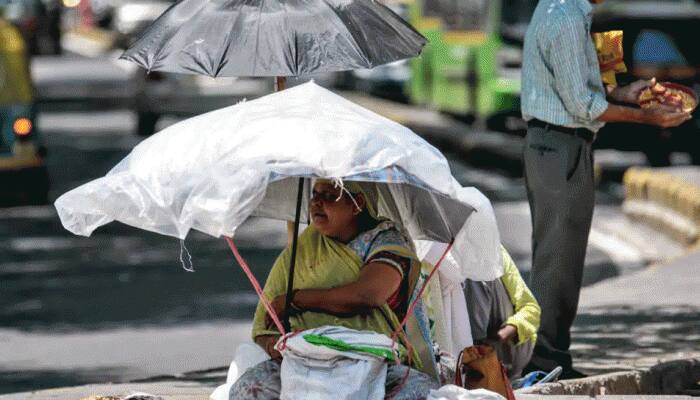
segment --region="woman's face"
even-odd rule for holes
[[[346,243],[357,235],[358,225],[357,220],[361,211],[353,202],[347,193],[340,197],[341,189],[329,183],[316,183],[313,188],[312,197],[310,204],[310,212],[312,223],[322,234],[336,239]],[[355,196],[355,201],[360,207],[364,207],[364,199],[360,196]]]

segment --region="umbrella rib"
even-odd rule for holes
[[[218,77],[222,69],[226,66],[228,62],[227,63],[226,57],[228,53],[233,42],[233,37],[232,30],[229,30],[227,34],[227,42],[223,52],[222,53],[215,73],[215,77]],[[232,29],[236,27],[236,23],[233,23]],[[240,16],[244,14],[239,12],[238,16]]]
[[[293,42],[294,44],[293,54],[294,60],[293,71],[293,75],[296,76],[298,75],[299,58],[298,57],[298,47],[297,32],[295,28],[293,32],[294,34]],[[285,10],[285,31],[289,32],[289,26],[294,24],[289,24],[289,14],[287,5],[287,1],[281,1],[282,6]]]
[[[376,1],[376,5],[382,9],[388,11],[388,16],[384,16],[379,13],[375,13],[380,19],[384,20],[390,17],[407,26],[411,31],[413,33],[421,38],[424,44],[426,40],[425,37],[415,30],[415,28],[409,24],[405,24],[402,18],[397,15],[390,9],[384,5]],[[370,57],[371,55],[363,45],[364,41],[358,41],[353,32],[347,30],[355,43],[356,47],[361,50],[361,54],[365,60],[366,64],[371,68],[382,64],[375,64],[370,61]],[[392,24],[388,24],[394,33],[396,34],[395,37],[402,37],[401,32]],[[337,10],[327,3],[327,0],[321,0],[335,12],[338,17],[342,20],[341,15]],[[357,1],[357,3],[361,3],[361,1]],[[417,55],[420,54],[420,49]],[[409,58],[408,56],[404,58]]]
[[[167,39],[165,43],[159,48],[153,59],[153,68],[163,52],[173,40],[181,30],[177,29],[175,33]],[[200,14],[205,7],[204,1],[203,3],[202,1],[200,9],[190,18],[192,19],[196,18],[198,14]],[[149,68],[148,71],[150,72],[152,68]],[[166,14],[164,13],[161,17],[162,17]],[[175,6],[170,7],[174,8]],[[142,36],[145,37],[145,34]]]
[[[257,55],[259,54],[260,34],[261,27],[260,20],[261,15],[263,11],[264,5],[265,0],[260,0],[260,4],[258,12],[257,25],[256,39],[255,50],[255,54],[253,62],[252,75],[254,76],[256,75],[258,59]]]
[[[347,26],[344,22],[343,18],[341,13],[325,0],[320,1],[333,12],[338,18],[342,22],[341,26],[347,30],[348,36],[352,38],[355,47],[362,58],[366,66],[371,66],[372,64],[368,58],[368,54],[365,48],[360,44]]]
[[[399,16],[392,10],[388,7],[381,3],[377,2],[378,6],[387,10],[392,18],[399,20],[401,23],[404,20]],[[424,36],[417,31],[411,24],[405,24],[413,33],[421,38],[425,44],[426,40]],[[388,24],[397,37],[402,37],[401,32],[392,24]],[[419,55],[422,50],[422,45],[421,48],[416,56]]]

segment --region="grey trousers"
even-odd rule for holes
[[[570,342],[570,328],[576,316],[587,244],[593,213],[595,192],[591,143],[579,137],[557,131],[554,126],[546,129],[531,126],[527,132],[524,154],[525,176],[533,228],[532,239],[532,267],[529,286],[542,309],[541,320],[537,343],[531,363],[539,369],[550,370],[559,364],[566,369],[571,367]]]
[[[502,326],[506,320],[514,314],[514,307],[506,290],[501,280],[497,279],[492,281],[478,282],[469,280],[465,281],[464,291],[468,309],[471,328],[473,338],[476,343],[494,335]],[[499,359],[504,365],[510,379],[519,378],[522,374],[522,370],[529,362],[533,353],[534,344],[529,341],[521,344],[511,343],[499,343],[495,348]]]

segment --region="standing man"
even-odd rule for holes
[[[528,125],[524,154],[525,174],[533,228],[533,261],[530,286],[542,309],[541,324],[532,360],[528,368],[549,371],[559,365],[565,368],[561,378],[570,379],[584,376],[573,368],[570,352],[570,328],[576,315],[587,243],[594,205],[593,155],[591,145],[597,131],[607,122],[632,122],[667,127],[676,127],[691,117],[688,113],[674,112],[670,109],[641,109],[620,104],[638,105],[639,92],[654,81],[638,81],[626,87],[606,88],[602,84],[598,59],[591,35],[592,5],[605,0],[539,0],[525,38],[522,83],[522,114]]]

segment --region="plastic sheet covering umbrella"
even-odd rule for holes
[[[188,119],[171,126],[140,143],[105,176],[85,184],[61,196],[55,204],[64,227],[75,234],[88,236],[99,226],[116,221],[147,230],[184,239],[192,228],[215,237],[233,238],[238,228],[250,215],[285,220],[308,220],[308,201],[310,197],[310,178],[317,177],[361,182],[375,189],[379,215],[401,223],[413,239],[449,243],[461,232],[474,208],[460,196],[461,187],[452,176],[446,159],[439,151],[407,128],[361,107],[311,82],[287,90]],[[481,272],[483,279],[493,279],[501,272],[485,270]],[[456,252],[457,265],[470,265],[458,259],[469,252]],[[293,250],[291,275],[295,258]]]
[[[182,0],[171,7],[148,28],[144,33],[121,57],[132,61],[147,69],[168,72],[204,74],[210,76],[298,76],[312,73],[340,71],[372,67],[418,55],[426,43],[426,39],[400,17],[375,0]]]

